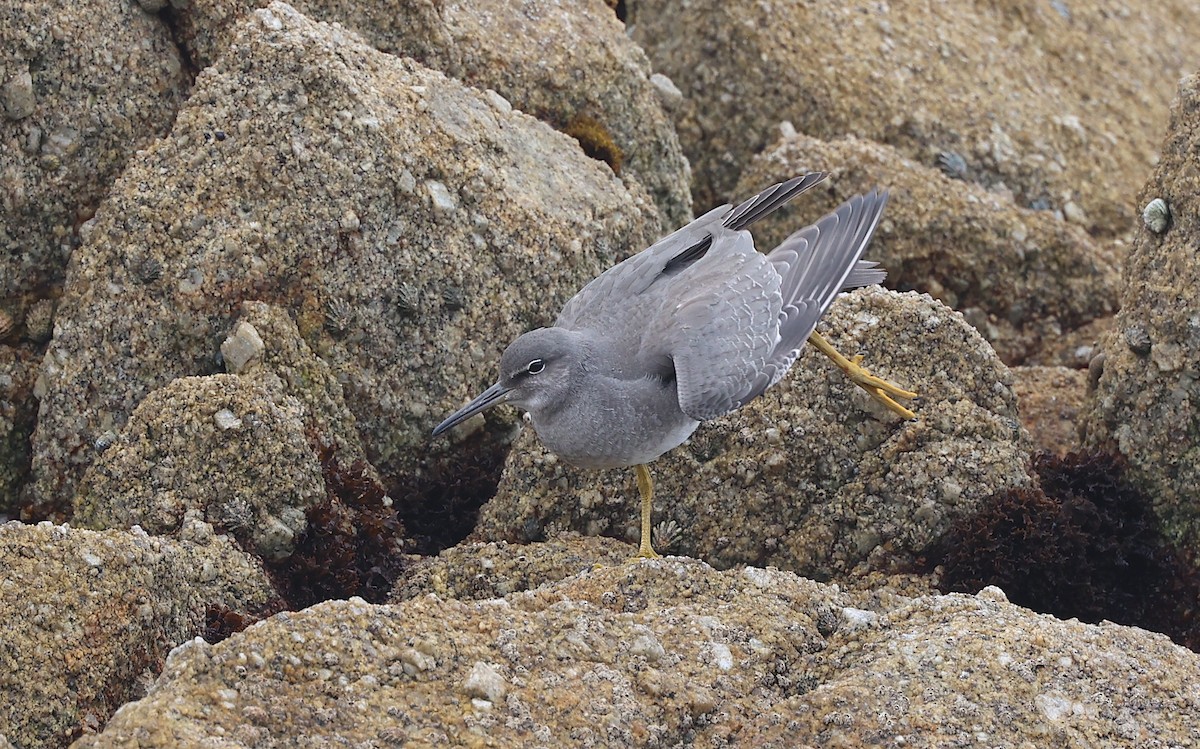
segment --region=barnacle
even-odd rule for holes
[[[28,339],[36,343],[44,343],[51,338],[53,331],[53,322],[55,309],[53,299],[41,299],[34,303],[26,313],[25,321],[26,335]]]
[[[333,297],[326,302],[325,309],[325,325],[332,332],[342,334],[349,330],[353,321],[354,310],[350,303],[339,297]]]
[[[442,295],[444,304],[448,310],[453,311],[463,310],[466,306],[466,296],[465,292],[461,287],[455,286],[448,286],[443,291]]]
[[[402,315],[406,317],[415,316],[420,307],[420,296],[418,290],[410,284],[406,283],[401,283],[397,289],[395,296],[395,302],[397,311]]]
[[[0,309],[0,340],[4,339],[16,328],[16,323],[12,315],[6,311]]]
[[[243,497],[233,496],[220,506],[218,522],[230,531],[239,531],[249,528],[255,519],[255,512],[249,501]]]
[[[147,255],[143,255],[134,260],[130,269],[133,279],[139,283],[145,285],[149,285],[154,283],[160,279],[163,271],[161,262],[152,256]]]
[[[1170,222],[1171,216],[1170,210],[1166,201],[1161,198],[1155,198],[1148,202],[1143,211],[1143,219],[1145,226],[1153,232],[1160,234],[1166,231]]]
[[[654,526],[652,536],[654,547],[664,550],[670,549],[682,539],[683,533],[682,528],[672,518],[658,523]]]
[[[939,168],[947,177],[962,180],[966,178],[968,166],[965,160],[959,153],[952,151],[943,151],[938,154],[937,160]]]

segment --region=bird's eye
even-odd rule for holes
[[[526,366],[526,372],[531,375],[536,375],[540,373],[545,369],[545,362],[541,359],[534,359]]]

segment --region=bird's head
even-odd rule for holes
[[[499,403],[511,403],[533,414],[536,419],[539,413],[560,406],[567,398],[575,374],[582,360],[582,347],[574,334],[561,328],[538,328],[524,334],[511,343],[501,357],[499,380],[461,409],[457,411],[435,428],[432,435],[437,436]]]

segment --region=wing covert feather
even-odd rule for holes
[[[663,345],[663,352],[674,361],[680,408],[697,421],[711,419],[731,411],[747,398],[778,343],[777,330],[782,301],[779,291],[781,278],[767,258],[755,250],[749,233],[724,230],[715,237],[712,251],[672,283],[672,293],[679,303],[663,309],[660,316],[651,323],[650,331]]]

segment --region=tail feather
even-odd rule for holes
[[[775,366],[775,382],[790,367],[820,318],[842,290],[882,281],[886,273],[873,262],[859,260],[877,226],[888,198],[888,192],[873,191],[850,199],[816,223],[793,234],[768,255],[782,278],[783,307],[779,327],[779,342],[771,359]]]
[[[887,273],[884,269],[878,267],[878,263],[869,261],[859,260],[854,268],[843,283],[842,289],[846,290],[881,283],[886,279]]]

